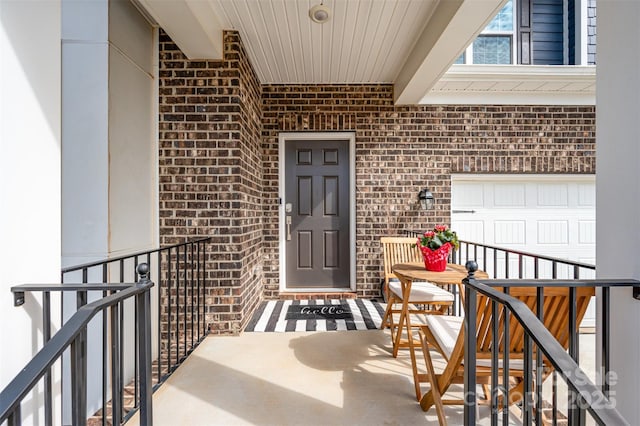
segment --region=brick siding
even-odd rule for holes
[[[207,278],[206,319],[215,333],[236,333],[240,331],[261,299],[262,255],[262,190],[263,180],[261,146],[261,88],[236,32],[225,32],[224,61],[189,61],[165,33],[160,35],[159,128],[160,233],[162,245],[175,244],[193,236],[209,235],[213,238],[207,261]]]
[[[265,157],[265,256],[267,260],[265,278],[265,297],[277,298],[279,285],[278,277],[277,204],[278,191],[277,156],[278,133],[284,131],[354,131],[356,140],[356,198],[357,294],[363,297],[379,297],[381,271],[379,237],[385,235],[402,235],[404,230],[427,229],[438,223],[450,224],[451,173],[595,173],[595,110],[593,106],[513,106],[509,105],[457,106],[393,106],[393,85],[318,85],[314,86],[264,85],[263,90],[263,138]],[[417,192],[426,185],[438,200],[435,209],[426,212],[417,209]]]
[[[259,85],[236,32],[225,32],[225,62],[188,61],[166,35],[161,37],[160,126],[160,206],[162,243],[167,244],[195,235],[215,236],[210,263],[209,318],[217,332],[235,332],[242,329],[259,298],[279,298],[278,187],[278,133],[284,131],[353,131],[356,139],[357,295],[363,297],[379,297],[381,272],[379,236],[401,234],[403,230],[426,229],[438,223],[450,223],[451,173],[595,173],[595,108],[591,106],[513,106],[509,105],[447,106],[394,106],[392,84],[344,85]],[[436,208],[426,212],[417,209],[417,191],[426,186],[435,194]]]

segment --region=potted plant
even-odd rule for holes
[[[433,230],[427,231],[421,236],[417,240],[416,244],[421,251],[424,259],[426,269],[430,271],[441,272],[445,270],[449,254],[452,247],[457,249],[459,245],[457,234],[445,225],[436,225]]]

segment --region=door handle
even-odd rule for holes
[[[286,216],[286,240],[289,241],[291,240],[291,226],[292,220],[291,216]]]

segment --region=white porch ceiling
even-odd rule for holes
[[[256,71],[262,83],[348,83],[393,82],[398,74],[417,38],[433,13],[439,0],[328,0],[323,3],[332,10],[332,18],[324,24],[314,23],[308,16],[309,9],[320,2],[316,0],[291,0],[269,1],[241,0],[212,0],[212,4],[231,28],[239,30]]]
[[[359,83],[394,83],[396,102],[405,104],[418,103],[499,9],[506,0],[323,0],[332,12],[331,20],[323,24],[314,23],[308,16],[309,9],[322,0],[135,0],[168,33],[190,59],[220,59],[222,54],[221,34],[223,29],[234,29],[239,31],[250,59],[261,83],[288,84]]]

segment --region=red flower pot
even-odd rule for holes
[[[420,246],[421,251],[423,256],[426,270],[430,271],[439,272],[443,272],[446,268],[448,258],[451,248],[451,244],[447,242],[439,248],[435,250],[433,250],[427,247]]]

